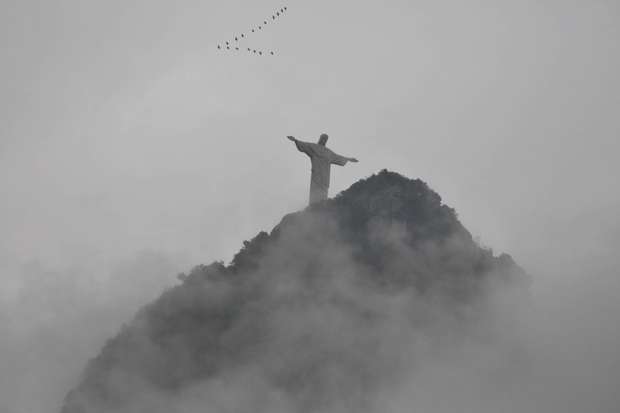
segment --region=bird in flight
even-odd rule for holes
[[[287,6],[283,6],[278,10],[277,8],[271,16],[271,20],[267,19],[269,18],[263,20],[262,24],[251,28],[251,33],[255,34],[257,30],[262,31],[271,22],[275,23],[276,17],[281,17],[287,9]],[[244,40],[250,36],[245,36],[245,33],[241,33],[240,35],[235,35],[233,39],[237,43]],[[246,51],[263,56],[263,50],[257,49],[253,49],[248,46]],[[231,45],[229,41],[225,41],[226,50],[231,50]],[[265,51],[264,54],[275,55],[274,51]],[[218,50],[224,49],[221,43],[217,45]],[[238,46],[234,45],[234,50],[241,50]]]

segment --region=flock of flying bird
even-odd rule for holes
[[[218,50],[227,51],[239,51],[244,48],[239,46],[239,42],[245,39],[252,33],[255,33],[262,30],[264,27],[270,23],[274,23],[276,19],[282,16],[287,11],[287,7],[285,6],[278,10],[271,16],[271,20],[267,19],[263,20],[262,24],[256,26],[251,29],[251,33],[241,33],[240,35],[235,36],[233,40],[227,41],[224,43],[217,46]],[[274,51],[272,50],[268,52],[258,49],[254,49],[247,46],[247,52],[259,55],[275,55]]]

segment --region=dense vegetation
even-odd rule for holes
[[[228,266],[218,262],[195,267],[191,272],[179,276],[181,283],[144,308],[116,337],[108,341],[98,356],[90,362],[79,385],[67,397],[62,413],[143,410],[146,394],[155,395],[159,401],[182,396],[185,390],[202,382],[207,396],[214,380],[225,376],[234,388],[249,371],[260,377],[260,385],[283,396],[277,399],[290,411],[313,411],[327,408],[335,403],[349,412],[369,406],[372,392],[390,383],[399,369],[394,354],[407,354],[421,328],[446,318],[465,323],[473,308],[481,307],[491,285],[522,286],[527,277],[508,255],[494,256],[490,249],[481,248],[459,221],[454,210],[442,204],[440,196],[422,182],[384,171],[356,183],[333,199],[285,217],[270,233],[262,232],[245,244]],[[222,411],[274,411],[274,401],[260,405],[258,396],[247,406]],[[395,339],[394,329],[408,333],[401,338]],[[202,402],[208,404],[218,397],[206,396]]]

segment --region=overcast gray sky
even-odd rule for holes
[[[284,214],[306,206],[310,164],[284,136],[315,140],[322,131],[330,134],[329,147],[361,162],[332,170],[332,195],[383,167],[428,182],[456,212],[481,243],[512,254],[543,286],[550,279],[555,287],[597,276],[603,291],[618,291],[616,254],[620,241],[618,176],[620,145],[620,5],[616,0],[424,1],[315,1],[109,0],[0,0],[0,297],[3,301],[0,327],[14,333],[15,311],[41,277],[50,285],[35,292],[42,313],[61,287],[63,292],[112,303],[117,281],[150,286],[148,297],[173,282],[175,271],[218,258],[228,261],[244,240],[273,227]],[[288,13],[244,44],[277,51],[273,57],[218,52],[216,45],[256,24],[286,3]],[[125,313],[107,323],[70,368],[77,371],[102,338],[116,330]],[[145,258],[148,267],[170,270],[151,278],[137,270]],[[125,296],[130,310],[142,304],[143,292]],[[66,292],[78,280],[92,289]],[[32,331],[49,322],[37,319]]]

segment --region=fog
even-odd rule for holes
[[[619,327],[617,251],[620,241],[618,175],[620,87],[618,47],[620,12],[617,2],[509,1],[441,2],[288,2],[289,13],[256,40],[279,51],[270,59],[217,54],[216,45],[282,5],[238,0],[223,2],[178,1],[173,7],[162,1],[32,1],[0,0],[0,111],[0,277],[0,411],[40,413],[55,408],[76,381],[84,365],[136,310],[175,282],[177,272],[217,259],[229,260],[244,240],[276,224],[284,213],[305,207],[310,165],[284,137],[290,134],[306,140],[327,131],[331,148],[358,158],[361,163],[332,171],[332,194],[384,167],[428,182],[483,244],[511,254],[533,277],[531,310],[521,316],[523,338],[535,359],[536,380],[483,407],[476,396],[483,386],[472,371],[494,353],[433,362],[412,391],[391,395],[394,412],[410,406],[426,411],[457,411],[501,411],[503,406],[519,406],[528,411],[617,411]],[[433,395],[438,384],[454,390],[454,396],[438,406]]]

